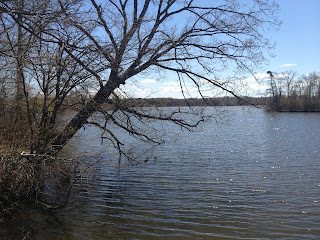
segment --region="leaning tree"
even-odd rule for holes
[[[276,16],[278,6],[274,1],[264,0],[250,0],[246,1],[232,0],[114,0],[40,0],[38,1],[26,1],[22,8],[18,8],[14,1],[1,1],[0,6],[1,13],[10,16],[23,31],[35,37],[32,49],[24,66],[24,71],[30,71],[27,75],[31,85],[36,83],[38,94],[44,102],[38,115],[34,117],[34,122],[39,122],[35,128],[37,133],[32,145],[34,152],[56,154],[84,125],[91,124],[102,128],[105,135],[122,153],[120,141],[110,127],[109,123],[121,128],[138,138],[158,142],[157,136],[148,136],[135,122],[144,123],[153,120],[169,121],[188,129],[196,126],[205,119],[203,115],[199,115],[191,121],[181,118],[181,110],[176,109],[171,112],[157,111],[147,111],[137,108],[129,98],[121,95],[124,85],[143,74],[154,74],[160,71],[175,72],[183,95],[188,96],[188,86],[193,86],[204,100],[203,90],[209,87],[220,89],[233,96],[240,97],[221,72],[232,69],[234,76],[239,76],[244,72],[253,73],[255,68],[265,60],[265,56],[272,47],[265,35],[266,31],[279,25]],[[89,91],[84,101],[79,97],[75,113],[61,129],[56,127],[57,116],[71,94],[84,89]],[[102,112],[105,122],[93,120],[92,115],[97,112]],[[27,100],[30,94],[25,93]],[[191,115],[196,112],[188,111]]]

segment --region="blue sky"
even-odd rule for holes
[[[258,78],[266,77],[266,72],[270,70],[275,73],[279,73],[289,70],[294,70],[301,74],[307,74],[314,71],[320,72],[320,0],[277,0],[277,3],[280,5],[279,18],[283,23],[278,31],[273,30],[268,33],[271,41],[277,43],[273,53],[275,57],[269,57],[265,65],[256,70]],[[127,85],[126,89],[137,97],[168,97],[181,98],[180,87],[177,83],[177,77],[173,74],[164,74],[160,80],[152,76],[145,76],[145,78],[135,79],[135,82]],[[248,75],[247,84],[247,89],[250,94],[257,91],[264,92],[265,86],[258,84],[252,77]],[[193,89],[190,89],[191,97]],[[252,92],[250,89],[254,89]]]
[[[271,35],[271,40],[276,41],[276,48],[274,51],[277,57],[269,59],[269,63],[265,68],[276,72],[285,70],[285,68],[297,70],[300,74],[306,74],[313,71],[320,71],[320,0],[278,0],[280,7],[280,18],[283,22],[283,23],[279,31],[275,32]],[[297,64],[291,67],[284,67],[285,64]]]

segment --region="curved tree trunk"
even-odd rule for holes
[[[79,130],[86,124],[88,119],[102,104],[106,102],[115,89],[119,87],[122,83],[118,77],[112,77],[113,73],[112,72],[108,82],[105,86],[100,88],[100,89],[92,99],[74,116],[63,130],[50,141],[46,145],[42,146],[41,145],[37,146],[37,153],[44,153],[52,155],[56,155],[64,146],[77,132]]]

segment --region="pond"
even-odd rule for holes
[[[138,164],[131,164],[123,161],[120,165],[114,151],[100,141],[98,129],[86,128],[68,146],[75,155],[82,155],[88,161],[96,162],[90,175],[75,187],[69,205],[65,208],[43,213],[35,210],[29,210],[24,214],[0,225],[0,239],[15,239],[19,234],[28,233],[31,239],[320,239],[320,113],[293,113],[267,114],[261,109],[245,107],[224,107],[222,120],[206,122],[195,132],[182,131],[167,125],[169,134],[163,145],[151,146],[128,138],[125,134],[121,133],[128,150],[137,155]],[[217,111],[214,107],[206,111]]]

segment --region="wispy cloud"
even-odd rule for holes
[[[259,73],[255,74],[255,75],[245,79],[244,81],[247,83],[256,83],[258,81],[269,77],[270,75],[266,73]]]
[[[298,65],[296,64],[285,64],[281,65],[281,67],[290,67]]]
[[[153,79],[143,79],[145,80],[141,80],[140,83],[156,83],[157,81]]]
[[[165,85],[178,86],[180,85],[176,82],[170,81],[172,82],[168,82],[162,83]]]
[[[266,73],[258,73],[248,78],[244,79],[243,83],[246,85],[246,89],[248,90],[257,91],[263,91],[267,89],[267,83],[263,80],[270,77],[270,75]]]
[[[163,94],[166,93],[181,93],[181,87],[179,86],[167,86],[165,87],[161,87],[158,89],[160,94],[161,93]],[[185,92],[192,93],[196,92],[199,90],[195,87],[188,87],[184,89]]]
[[[169,92],[174,93],[179,93],[181,91],[180,87],[176,87],[174,86],[172,87],[161,87],[158,89],[160,93],[171,93]]]
[[[152,89],[148,88],[141,88],[135,85],[132,85],[128,84],[124,86],[121,86],[122,91],[126,92],[126,93],[132,97],[146,97],[152,94],[153,93]]]

